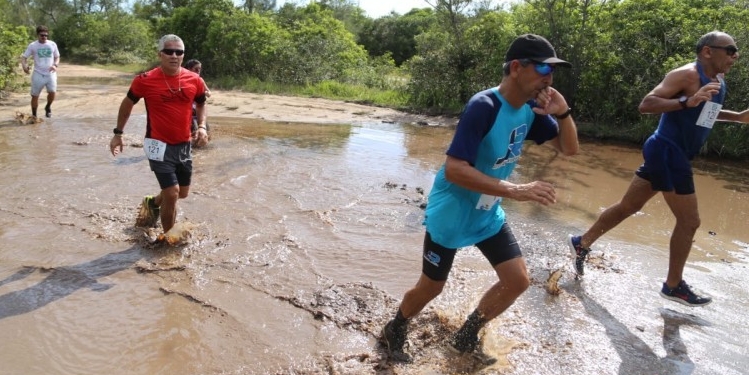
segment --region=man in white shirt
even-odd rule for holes
[[[57,86],[57,69],[60,58],[60,54],[55,42],[49,40],[49,31],[46,26],[40,25],[35,29],[39,40],[30,43],[26,50],[21,57],[22,68],[26,74],[30,73],[28,62],[30,56],[33,60],[33,73],[31,79],[31,107],[33,117],[37,116],[38,99],[44,87],[47,91],[47,103],[45,107],[45,113],[46,117],[51,117],[51,105],[54,100]]]

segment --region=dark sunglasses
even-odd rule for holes
[[[166,55],[172,55],[181,56],[183,55],[185,51],[181,49],[169,49],[165,48],[160,51]]]
[[[525,59],[521,61],[521,65],[526,66],[531,63],[534,65],[534,68],[537,73],[542,76],[546,76],[554,72],[555,66],[548,63],[542,63],[533,61],[531,60]]]
[[[39,34],[40,37],[47,37],[50,35],[46,34]]]
[[[722,46],[716,46],[710,45],[707,47],[725,50],[726,52],[729,56],[733,56],[738,52],[738,48],[737,47],[732,45]]]

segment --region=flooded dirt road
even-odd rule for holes
[[[419,278],[424,202],[453,131],[449,128],[385,122],[375,119],[347,125],[269,122],[233,116],[211,117],[213,139],[207,148],[194,151],[195,172],[190,197],[181,201],[178,221],[196,224],[188,244],[178,247],[150,246],[142,230],[133,226],[140,199],[158,188],[141,149],[146,117],[136,113],[126,129],[124,154],[115,159],[107,151],[115,116],[93,116],[61,106],[55,117],[37,125],[17,125],[7,107],[0,107],[0,340],[0,374],[561,374],[744,374],[749,362],[743,339],[749,336],[747,277],[749,242],[749,171],[726,163],[699,162],[696,181],[702,221],[685,274],[686,280],[715,297],[713,305],[691,309],[663,299],[657,293],[665,276],[672,219],[660,197],[595,244],[584,281],[573,281],[566,235],[584,230],[604,207],[619,199],[641,159],[637,149],[583,142],[581,155],[565,158],[544,146],[527,146],[514,180],[545,179],[556,184],[559,202],[552,207],[506,201],[509,220],[525,254],[534,283],[515,305],[488,326],[484,340],[487,351],[503,359],[489,369],[444,351],[444,341],[461,323],[496,276],[477,249],[462,249],[445,290],[412,325],[410,348],[416,359],[412,365],[390,364],[376,339],[383,324],[391,318],[403,293]],[[550,271],[565,268],[559,297],[548,295],[542,286]]]

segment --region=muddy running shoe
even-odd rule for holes
[[[136,220],[136,226],[141,227],[155,227],[160,217],[160,209],[155,203],[154,196],[145,196],[142,202],[138,216]]]
[[[383,327],[380,341],[387,347],[389,356],[392,361],[397,362],[411,363],[412,359],[410,355],[404,352],[403,348],[406,342],[407,336],[407,326],[402,326],[399,328],[394,327],[394,322],[392,319]]]
[[[575,258],[574,262],[574,266],[576,273],[580,276],[584,275],[584,264],[589,253],[591,249],[585,248],[581,244],[581,236],[574,236],[570,235],[568,239],[568,244],[570,247],[572,254]]]
[[[683,279],[677,287],[672,289],[664,282],[660,294],[662,297],[685,305],[694,307],[699,306],[705,306],[713,302],[711,297],[697,295]]]
[[[460,331],[455,334],[448,344],[448,349],[456,354],[467,355],[484,366],[488,366],[497,362],[497,359],[483,352],[479,344],[479,340],[477,335],[467,335]]]

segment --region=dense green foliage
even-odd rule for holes
[[[19,57],[23,52],[27,44],[27,30],[21,26],[12,26],[0,23],[0,88],[8,87],[12,85],[14,76],[16,75],[16,68],[18,65]]]
[[[636,110],[641,99],[672,69],[695,59],[694,43],[706,32],[720,29],[733,35],[739,47],[749,45],[749,0],[527,0],[493,8],[489,0],[431,0],[432,7],[371,19],[351,0],[318,0],[302,6],[289,2],[277,9],[275,0],[0,0],[0,87],[7,87],[17,71],[18,56],[33,37],[36,24],[46,24],[60,47],[64,62],[150,65],[156,60],[156,43],[159,36],[170,32],[181,36],[186,44],[186,59],[197,58],[203,62],[206,76],[213,86],[271,92],[332,97],[425,112],[458,114],[471,94],[497,84],[501,78],[505,49],[516,35],[528,32],[544,35],[556,46],[559,56],[573,63],[573,68],[557,70],[554,84],[573,106],[581,131],[588,135],[642,142],[655,128],[658,116],[643,116]],[[717,124],[704,152],[729,157],[749,158],[749,127],[738,124]],[[730,89],[725,107],[740,110],[748,107],[749,69],[741,58],[726,77]]]
[[[61,51],[65,51],[65,58],[70,61],[84,63],[116,64],[139,63],[147,63],[150,57],[155,56],[154,45],[155,34],[151,31],[147,22],[136,18],[130,14],[119,11],[104,13],[79,13],[65,19],[54,30],[52,35]],[[152,41],[146,44],[142,41]]]
[[[416,55],[416,36],[432,28],[436,20],[434,13],[430,8],[415,9],[401,16],[395,13],[364,23],[359,34],[359,43],[373,56],[381,56],[389,53],[395,62],[399,66]]]

